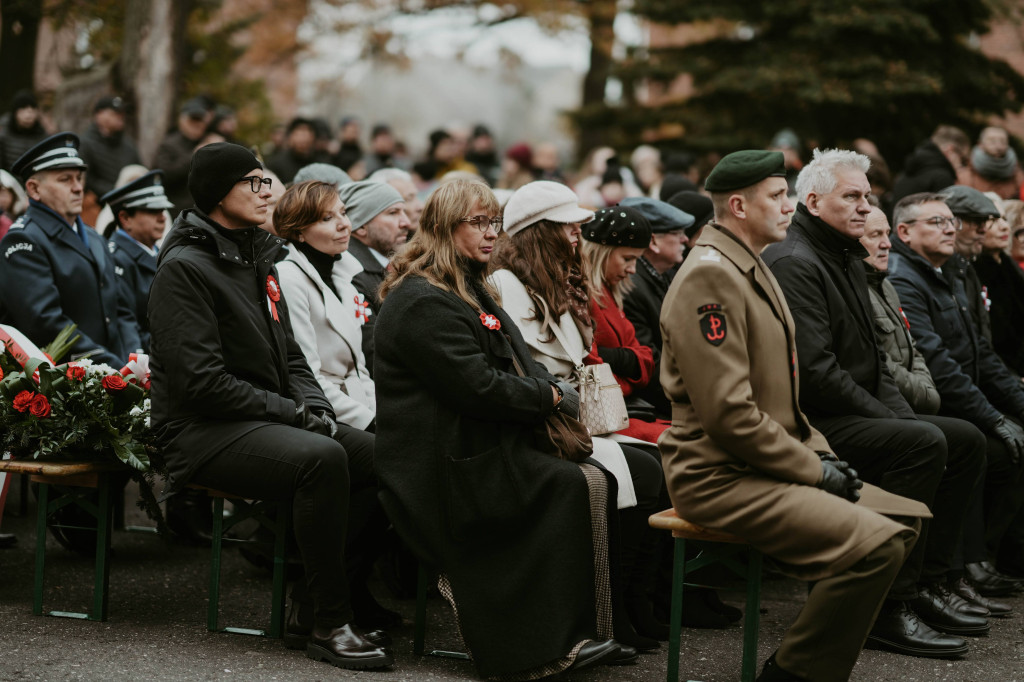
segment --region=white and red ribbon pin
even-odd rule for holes
[[[372,314],[370,307],[363,294],[359,293],[354,297],[355,305],[355,316],[361,325],[365,325]]]
[[[483,325],[490,330],[500,330],[501,326],[500,321],[493,315],[481,313],[480,318]]]
[[[270,311],[274,320],[279,321],[276,304],[280,300],[281,296],[279,285],[273,275],[268,275],[266,282],[266,289]]]

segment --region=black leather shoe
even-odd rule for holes
[[[0,549],[6,549],[14,547],[17,543],[17,538],[15,535],[6,533],[0,533]]]
[[[774,652],[766,661],[762,669],[761,674],[757,677],[755,682],[804,682],[803,678],[801,678],[785,670],[778,665],[775,658],[776,654]]]
[[[952,585],[942,583],[927,586],[927,589],[939,596],[960,615],[987,618],[991,615],[987,608],[970,601],[965,598],[952,588]]]
[[[884,609],[879,615],[867,638],[866,646],[909,656],[932,658],[952,658],[967,654],[969,645],[962,638],[948,635],[935,631],[920,620],[915,612],[904,602],[900,602],[894,608]]]
[[[986,618],[962,613],[961,609],[967,605],[963,599],[948,590],[945,585],[937,584],[929,586],[922,586],[919,591],[919,596],[908,603],[910,607],[926,625],[937,631],[955,635],[977,636],[987,634],[991,628]]]
[[[966,578],[982,596],[991,597],[1006,596],[1013,593],[1019,586],[1017,582],[990,572],[984,567],[985,562],[965,564]]]
[[[639,657],[639,651],[634,647],[622,644],[616,641],[618,652],[615,656],[603,661],[602,665],[615,666],[628,665],[636,663]]]
[[[331,629],[314,626],[312,630],[306,648],[307,657],[317,661],[325,661],[336,667],[348,669],[370,669],[386,667],[393,665],[394,659],[390,649],[370,642],[354,624],[350,623],[345,625]]]
[[[1004,573],[997,569],[991,562],[987,560],[980,562],[980,565],[985,571],[1007,582],[1013,583],[1015,587],[1015,590],[1024,590],[1024,583],[1019,579]]]
[[[305,603],[301,604],[291,599],[289,606],[283,638],[284,643],[287,648],[296,650],[305,649],[309,639],[313,621],[313,609],[312,604]],[[388,632],[381,630],[374,630],[362,633],[365,639],[381,647],[390,647],[394,641]]]
[[[967,602],[974,604],[987,610],[992,617],[1004,617],[1012,613],[1012,607],[1008,604],[985,597],[979,594],[969,582],[962,578],[960,580],[954,581],[949,584],[949,589],[957,594]]]
[[[590,667],[594,665],[606,663],[620,655],[621,647],[614,639],[600,641],[590,641],[582,647],[577,654],[575,659],[567,670],[576,671]]]

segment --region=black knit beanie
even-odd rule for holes
[[[233,143],[221,142],[207,145],[196,151],[192,156],[188,179],[188,188],[197,208],[208,214],[233,188],[236,183],[255,169],[263,169],[262,165],[248,148]]]

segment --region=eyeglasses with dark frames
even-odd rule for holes
[[[962,223],[961,219],[957,217],[934,216],[929,218],[917,218],[904,221],[905,224],[911,224],[917,222],[923,222],[928,224],[941,230],[948,224],[956,231],[962,230]]]
[[[256,176],[247,176],[242,178],[237,182],[249,181],[251,190],[254,193],[259,193],[261,190],[261,185],[266,185],[266,189],[270,189],[272,185],[272,178]]]
[[[492,218],[483,215],[479,215],[460,219],[458,222],[463,222],[468,223],[477,229],[482,233],[486,233],[488,227],[493,227],[496,233],[500,234],[503,228],[503,219],[500,215]]]

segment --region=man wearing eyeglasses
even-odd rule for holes
[[[988,560],[996,554],[1007,530],[1024,501],[1020,479],[1020,465],[1024,460],[1024,432],[1017,422],[1024,418],[1024,389],[997,356],[971,314],[964,278],[952,263],[957,257],[957,234],[967,228],[950,209],[947,194],[920,193],[903,198],[895,207],[894,215],[899,241],[895,243],[892,282],[898,293],[918,348],[924,357],[941,396],[941,411],[972,422],[987,435],[987,474],[982,498],[968,512],[967,527],[983,516],[984,538],[977,538],[977,533],[965,532],[964,549],[967,576],[983,596],[1009,595],[1019,584],[1000,574]],[[972,239],[963,239],[961,243],[970,248]]]
[[[866,175],[871,163],[866,156],[847,150],[815,150],[814,159],[803,168],[797,180],[798,207],[785,241],[766,247],[763,257],[780,284],[794,318],[801,391],[800,406],[842,460],[849,462],[863,480],[890,492],[928,504],[934,515],[894,582],[868,638],[870,645],[910,656],[949,657],[965,654],[969,647],[961,635],[987,634],[990,624],[980,613],[964,611],[965,601],[949,590],[947,577],[960,535],[969,493],[976,484],[983,465],[981,448],[960,437],[962,423],[945,417],[916,414],[901,393],[886,364],[875,337],[873,315],[866,275],[860,261],[869,254],[860,243],[872,208],[868,200],[872,189]]]

